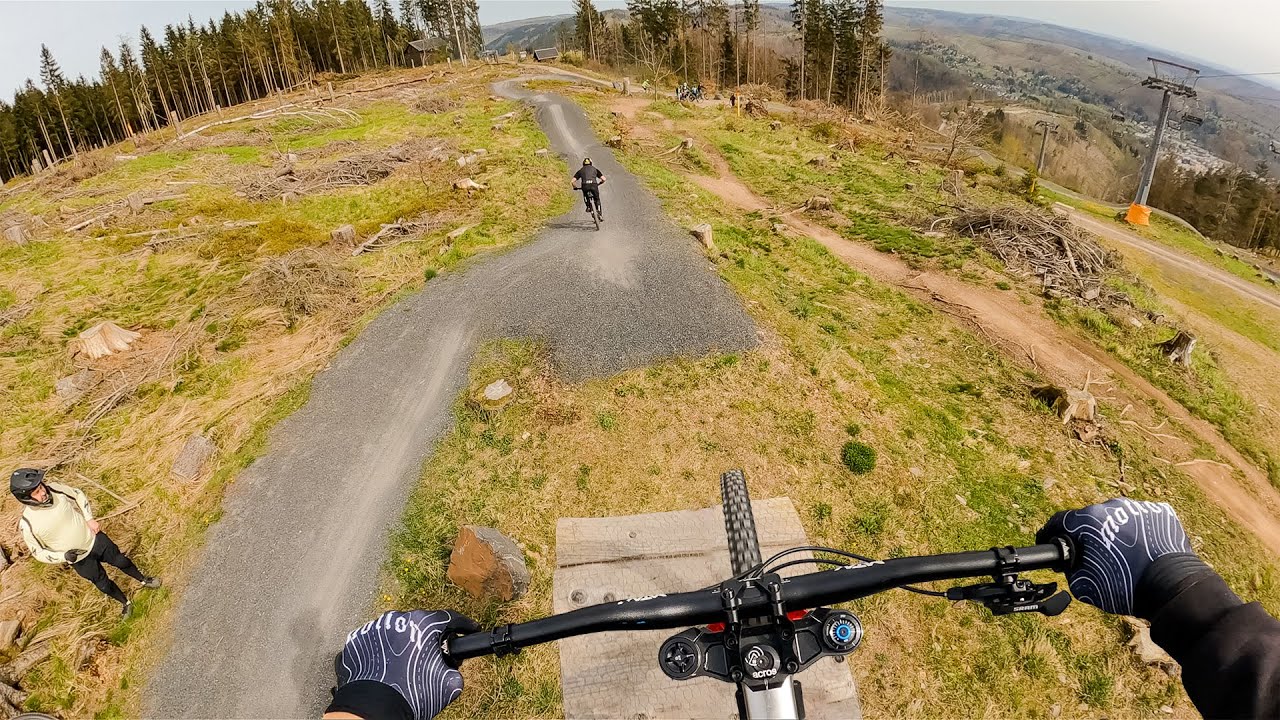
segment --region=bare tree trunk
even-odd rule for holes
[[[210,111],[212,111],[217,104],[213,91],[211,83],[207,74],[207,69],[205,63],[201,46],[197,42],[197,52],[198,60],[206,91]]]
[[[112,91],[118,113],[121,123],[121,128],[126,135],[133,136],[133,131],[129,122],[124,112],[117,88],[116,89],[115,78],[109,78],[108,83]]]
[[[828,105],[832,104],[832,95],[834,83],[834,70],[836,62],[836,58],[838,45],[834,36],[833,37],[831,59],[829,70],[826,101]]]
[[[70,132],[69,126],[61,100],[61,91],[55,88],[54,97],[59,111],[66,136],[72,155],[78,158],[78,152],[73,138]]]
[[[798,89],[798,99],[802,101],[806,98],[805,85],[805,71],[807,63],[806,24],[807,8],[805,3],[813,0],[804,0],[800,7],[800,60]]]
[[[340,65],[340,72],[345,75],[347,72],[345,66],[345,62],[338,36],[338,32],[333,12],[333,6],[329,6],[330,13],[331,25],[334,35],[334,42]]]
[[[455,43],[460,60],[464,66],[467,65],[467,56],[463,49],[461,37],[458,26],[454,4],[456,0],[446,0],[449,7],[452,27],[455,39]]]

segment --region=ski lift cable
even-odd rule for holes
[[[1231,78],[1236,77],[1268,76],[1271,75],[1280,75],[1280,71],[1269,71],[1265,72],[1232,73],[1209,75],[1199,75],[1197,79]]]

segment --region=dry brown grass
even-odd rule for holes
[[[506,134],[489,142],[490,117],[515,106],[488,101],[488,84],[503,71],[491,68],[478,73],[450,72],[443,76],[461,99],[453,114],[465,121],[421,116],[381,101],[382,91],[342,99],[365,117],[357,127],[232,126],[188,147],[162,143],[133,161],[116,164],[87,183],[66,185],[56,207],[41,185],[0,195],[0,213],[52,218],[82,216],[141,188],[155,193],[169,181],[188,183],[186,201],[153,205],[138,214],[122,213],[71,240],[57,223],[26,248],[0,248],[0,349],[0,379],[6,411],[0,418],[0,465],[55,464],[54,479],[85,487],[99,515],[126,510],[104,522],[105,529],[145,570],[164,575],[166,588],[136,594],[134,619],[121,624],[111,602],[69,572],[25,559],[8,524],[0,542],[16,561],[0,580],[0,617],[22,617],[26,628],[76,618],[77,629],[54,646],[53,657],[24,682],[34,691],[28,707],[72,716],[138,714],[137,696],[149,664],[161,656],[172,593],[179,592],[206,527],[217,518],[222,489],[261,450],[267,428],[306,400],[308,379],[390,299],[423,283],[424,269],[448,269],[483,247],[520,241],[568,200],[558,160],[532,155],[547,142],[525,114],[509,122]],[[265,142],[300,149],[309,163],[313,146],[324,159],[373,155],[405,169],[363,190],[321,189],[297,204],[255,203],[231,195],[245,162],[266,165]],[[514,207],[509,192],[469,201],[448,190],[446,183],[424,184],[418,177],[418,148],[429,153],[448,134],[471,147],[488,147],[483,168],[542,201]],[[144,333],[133,349],[97,364],[102,382],[69,407],[53,394],[54,381],[79,369],[65,347],[80,330],[103,318]],[[435,216],[475,226],[441,252],[452,224],[427,227],[420,243],[387,247],[357,258],[329,246],[329,229],[352,221],[362,235],[398,217],[417,217],[428,207]],[[180,485],[168,471],[188,437],[197,432],[211,439],[219,449],[197,481]],[[128,238],[128,232],[174,227],[173,235],[195,232],[190,241],[145,245],[150,235]],[[82,668],[76,634],[107,638]],[[18,507],[11,498],[0,501],[0,515],[15,517]],[[397,147],[413,151],[404,160],[391,159]]]

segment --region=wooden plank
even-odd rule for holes
[[[711,509],[607,518],[565,518],[557,524],[557,567],[553,581],[553,606],[557,613],[592,604],[642,596],[692,590],[714,585],[730,573],[721,509]],[[675,629],[644,632],[606,633],[559,641],[564,709],[567,718],[700,718],[730,720],[737,712],[732,685],[704,678],[679,683],[666,677],[656,664],[658,647]],[[798,677],[803,686],[808,718],[857,718],[861,715],[854,684],[847,667],[826,658]],[[808,543],[791,500],[780,498],[752,502],[763,555]]]
[[[561,518],[557,525],[557,566],[564,567],[593,563],[663,558],[684,555],[701,555],[710,551],[725,552],[727,576],[727,546],[722,511],[718,508],[604,518]],[[761,544],[788,548],[806,544],[807,540],[789,498],[776,498],[752,502]]]

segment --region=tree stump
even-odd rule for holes
[[[476,190],[482,190],[487,189],[487,185],[477,183],[469,177],[455,181],[453,184],[454,189],[465,190],[469,193]]]
[[[331,240],[333,244],[344,247],[349,247],[354,245],[356,241],[356,232],[354,226],[350,224],[345,224],[331,231]]]
[[[1171,363],[1178,364],[1189,367],[1191,363],[1191,356],[1197,341],[1195,337],[1179,329],[1174,337],[1156,345]]]
[[[691,229],[691,233],[698,239],[705,249],[714,252],[716,248],[713,241],[713,229],[711,225],[707,223],[702,223]]]
[[[823,196],[813,196],[806,202],[805,209],[813,211],[828,211],[832,209],[832,202],[830,198]]]
[[[84,354],[90,359],[96,359],[127,350],[132,343],[142,336],[138,333],[124,329],[109,321],[105,321],[90,328],[79,334],[77,351]]]
[[[197,433],[189,437],[178,457],[175,460],[171,469],[171,476],[188,483],[198,478],[205,463],[216,451],[216,445],[203,435]]]
[[[1086,389],[1080,389],[1062,388],[1051,385],[1045,385],[1032,388],[1032,395],[1055,411],[1065,425],[1073,420],[1077,420],[1088,423],[1092,423],[1096,413],[1096,398]]]
[[[613,148],[621,148],[623,145],[623,138],[620,136],[613,136],[606,141],[606,146]]]

